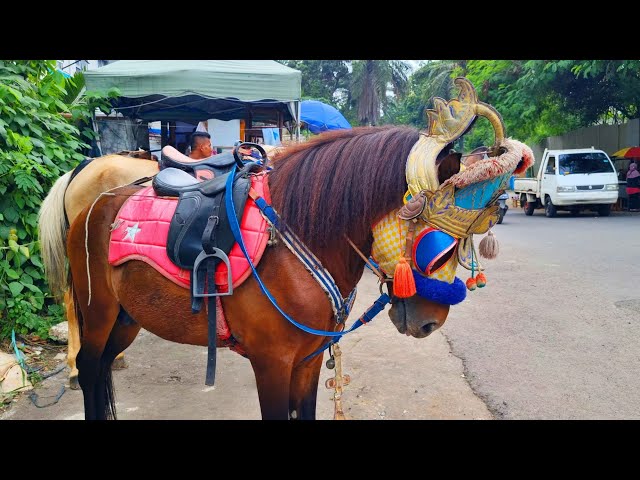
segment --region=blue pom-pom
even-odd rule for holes
[[[467,289],[463,281],[457,277],[454,278],[454,282],[450,284],[446,282],[426,277],[412,270],[416,286],[416,293],[426,299],[443,304],[454,305],[463,301],[466,297]]]

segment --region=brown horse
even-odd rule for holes
[[[363,273],[364,262],[344,238],[348,236],[365,255],[371,254],[372,226],[382,217],[400,206],[407,187],[405,176],[405,161],[420,135],[417,130],[405,127],[371,127],[325,133],[306,143],[289,147],[279,154],[274,171],[268,177],[274,207],[331,274],[343,297],[352,291]],[[109,231],[119,209],[127,197],[139,191],[139,187],[130,186],[115,190],[116,195],[102,197],[78,215],[69,230],[67,249],[77,311],[82,327],[82,345],[77,360],[87,419],[102,419],[115,416],[110,367],[116,356],[131,344],[141,328],[173,342],[207,346],[207,318],[205,313],[191,314],[189,292],[168,280],[147,264],[139,261],[130,261],[116,267],[108,264]],[[221,298],[229,329],[253,366],[263,419],[315,419],[317,388],[323,355],[303,360],[327,343],[328,338],[307,333],[287,322],[262,293],[254,278],[250,277],[229,296]],[[339,328],[326,295],[298,259],[280,242],[265,252],[257,268],[260,277],[281,308],[297,321],[315,329],[335,331]],[[399,331],[421,339],[445,323],[450,307],[417,296],[394,300],[389,315]],[[122,322],[123,313],[135,321]]]
[[[62,295],[68,324],[68,346],[67,363],[70,369],[69,380],[70,388],[78,390],[78,371],[76,367],[76,358],[80,348],[80,334],[73,301],[72,289],[67,289],[65,270],[64,247],[68,227],[83,209],[89,206],[101,194],[117,187],[127,185],[139,179],[152,176],[158,173],[158,164],[156,156],[145,150],[120,152],[93,159],[74,176],[72,170],[57,180],[43,202],[40,211],[40,236],[43,240],[42,245],[42,255],[48,276],[49,285],[52,292],[59,299]],[[124,353],[120,353],[114,362],[113,368],[121,368],[125,366]],[[265,146],[268,151],[276,147]]]

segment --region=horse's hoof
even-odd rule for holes
[[[128,366],[123,356],[119,358],[117,358],[113,361],[112,368],[117,370],[127,368]]]
[[[69,385],[70,389],[75,390],[79,390],[80,388],[79,382],[78,380],[78,376],[72,376],[74,377],[69,377]]]

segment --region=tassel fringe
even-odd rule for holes
[[[479,254],[483,257],[488,259],[492,259],[496,258],[499,252],[499,244],[497,239],[490,229],[488,233],[482,240],[479,245]]]
[[[466,286],[469,291],[471,291],[475,290],[477,285],[476,283],[476,279],[472,277],[471,277],[466,280]]]
[[[401,298],[408,298],[416,294],[416,286],[411,267],[403,255],[395,269],[393,284],[393,292],[396,297]]]

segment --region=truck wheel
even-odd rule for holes
[[[604,216],[602,217],[608,216],[610,215],[611,207],[610,203],[606,205],[603,205],[599,207],[597,211],[598,211],[599,216]]]
[[[526,201],[524,204],[525,215],[529,216],[533,215],[535,208],[535,202],[532,202]]]
[[[552,218],[556,216],[557,211],[556,207],[553,204],[550,198],[546,199],[545,209],[545,213],[546,217]]]

